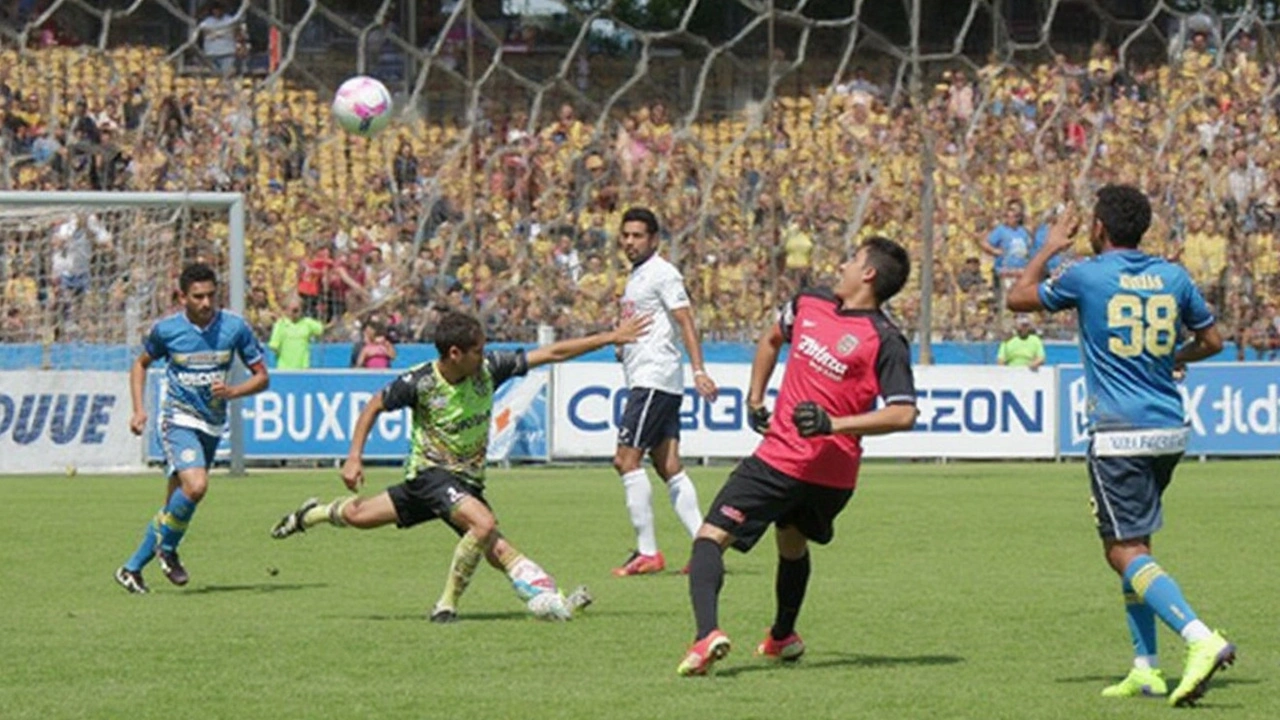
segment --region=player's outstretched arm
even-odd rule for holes
[[[344,463],[341,472],[342,480],[349,490],[356,491],[364,483],[363,470],[363,453],[367,439],[378,417],[384,411],[383,393],[379,392],[374,394],[370,400],[363,408],[353,429],[347,458]]]
[[[1016,312],[1040,311],[1045,309],[1039,294],[1038,285],[1045,276],[1047,267],[1052,258],[1071,247],[1074,242],[1074,236],[1079,223],[1077,212],[1073,203],[1069,203],[1050,228],[1047,238],[1042,248],[1029,262],[1010,289],[1007,295],[1006,304],[1009,309]]]
[[[612,344],[624,344],[634,342],[646,334],[654,319],[649,315],[634,315],[624,319],[612,330],[584,337],[559,341],[530,351],[526,356],[529,369],[547,364],[565,361]]]
[[[154,359],[147,353],[142,351],[131,367],[129,376],[132,407],[132,414],[130,422],[130,430],[136,435],[141,435],[145,427],[148,417],[145,406],[144,392],[147,370]]]

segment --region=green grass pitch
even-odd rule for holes
[[[442,584],[454,536],[438,522],[410,530],[352,531],[326,527],[280,542],[267,537],[271,523],[308,495],[330,498],[344,491],[335,471],[257,472],[242,480],[216,474],[182,550],[193,581],[185,590],[167,585],[154,563],[148,568],[150,596],[129,596],[113,583],[111,573],[132,551],[163,490],[158,472],[138,477],[29,477],[0,479],[0,608],[0,718],[497,718],[672,719],[957,718],[1158,718],[1177,712],[1154,700],[1103,700],[1097,692],[1127,669],[1130,651],[1118,581],[1104,564],[1088,511],[1085,473],[1081,464],[870,464],[863,468],[862,486],[839,522],[835,544],[814,551],[814,573],[799,627],[810,652],[795,666],[771,666],[751,654],[772,616],[773,546],[770,536],[750,556],[730,552],[720,618],[735,647],[710,678],[679,678],[674,670],[694,632],[682,566],[690,546],[659,487],[654,493],[661,543],[671,567],[663,576],[617,579],[608,572],[625,557],[632,540],[618,481],[606,466],[493,470],[489,495],[512,541],[566,586],[588,583],[597,603],[571,624],[529,620],[500,573],[481,568],[453,626],[436,626],[424,619]],[[1187,462],[1166,497],[1166,530],[1157,536],[1156,553],[1209,625],[1225,630],[1241,647],[1238,665],[1217,677],[1197,714],[1218,718],[1280,718],[1277,548],[1280,543],[1280,462]],[[1161,628],[1161,661],[1172,679],[1182,670],[1182,643]],[[729,471],[717,466],[693,470],[704,508]],[[378,489],[398,476],[379,468],[369,484]]]

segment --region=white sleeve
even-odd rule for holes
[[[658,286],[658,292],[662,303],[668,312],[690,306],[690,300],[684,285],[682,275],[672,267],[669,274],[662,278]]]

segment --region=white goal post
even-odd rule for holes
[[[231,311],[243,314],[245,309],[246,283],[246,249],[245,245],[246,201],[242,194],[221,192],[125,192],[86,191],[40,192],[0,191],[0,227],[9,222],[23,223],[24,217],[34,217],[48,223],[48,218],[58,211],[107,216],[108,233],[128,233],[130,229],[154,227],[138,220],[130,227],[123,221],[115,228],[110,227],[110,218],[134,212],[171,210],[175,212],[190,211],[225,213],[227,232],[224,245],[219,248],[221,258],[216,267],[220,281],[227,284],[227,305]],[[233,475],[244,475],[244,447],[240,399],[230,402],[230,470]],[[120,272],[126,273],[148,256],[125,252],[116,254]],[[151,242],[160,243],[179,240],[166,235],[153,238],[118,238],[113,241],[120,245],[143,246]],[[143,329],[159,318],[154,312],[138,318]],[[105,283],[88,289],[88,293],[105,293]],[[126,345],[136,345],[140,337],[125,337]],[[160,249],[180,254],[182,248]],[[163,293],[165,287],[157,287],[157,293]],[[26,225],[39,227],[38,221]]]

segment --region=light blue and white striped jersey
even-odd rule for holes
[[[167,391],[162,408],[162,420],[213,435],[221,435],[226,421],[226,401],[213,397],[211,387],[216,380],[225,382],[235,353],[247,367],[265,361],[263,348],[246,321],[235,313],[219,309],[209,325],[202,329],[191,322],[183,311],[157,321],[143,342],[143,349],[154,360],[167,359],[166,377]]]
[[[1039,284],[1039,299],[1050,312],[1076,307],[1088,398],[1087,415],[1093,431],[1178,428],[1186,424],[1182,399],[1172,372],[1181,327],[1199,331],[1214,324],[1216,318],[1184,268],[1138,250],[1113,250],[1072,265],[1059,275]]]

